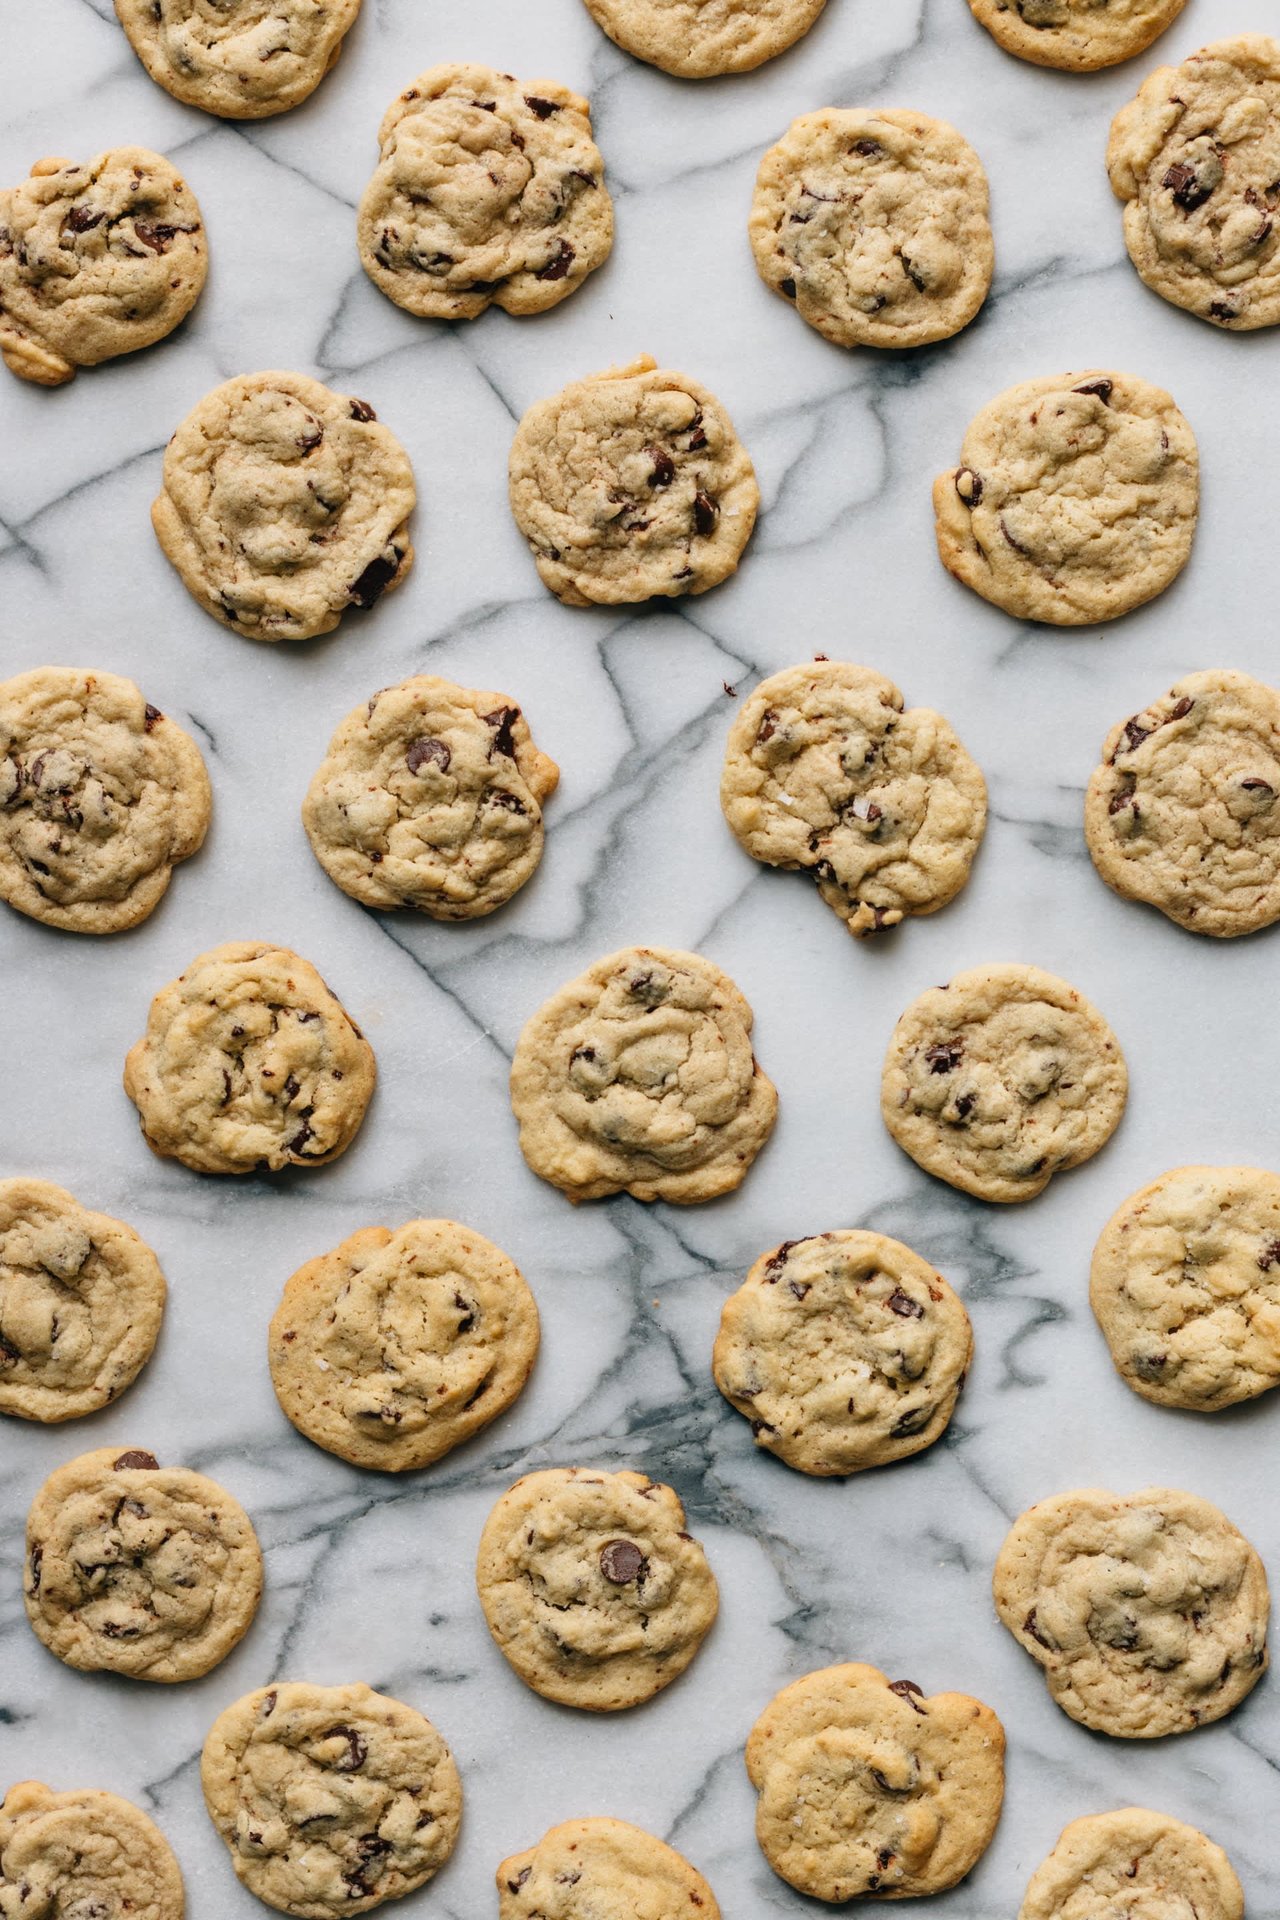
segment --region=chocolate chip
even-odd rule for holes
[[[265,1694],[259,1708],[259,1712],[263,1718],[269,1717],[274,1712],[278,1698],[277,1690],[273,1689]]]
[[[410,772],[416,775],[424,765],[434,764],[439,766],[442,773],[447,772],[451,762],[451,750],[443,740],[435,737],[419,737],[410,744],[406,754],[406,763]]]
[[[144,1450],[129,1450],[117,1457],[113,1463],[113,1470],[158,1470],[158,1459],[151,1453]]]
[[[334,1764],[338,1772],[355,1772],[363,1765],[368,1753],[367,1743],[359,1732],[343,1723],[330,1728],[322,1737],[326,1739],[341,1739],[346,1742],[347,1750]]]
[[[348,597],[363,611],[373,607],[397,574],[403,557],[399,548],[393,548],[390,558],[385,554],[376,557],[348,589]]]
[[[64,226],[72,233],[81,233],[91,230],[101,223],[105,216],[102,212],[95,213],[85,205],[75,205],[70,208],[64,219]]]
[[[494,739],[491,745],[489,758],[496,752],[514,761],[516,755],[514,727],[520,716],[520,709],[512,706],[505,706],[481,717],[494,731]]]
[[[169,224],[134,221],[134,232],[145,247],[158,254],[163,254],[176,236],[179,229]]]
[[[786,277],[780,283],[780,291],[789,298],[795,299],[797,294],[797,284],[793,277]]]
[[[296,444],[300,453],[305,457],[321,445],[324,437],[323,428],[318,422],[314,431],[308,433],[298,437]]]
[[[925,1059],[929,1066],[931,1074],[937,1075],[954,1071],[959,1065],[964,1056],[964,1042],[957,1038],[952,1040],[935,1043],[925,1050]]]
[[[365,423],[376,421],[377,416],[373,407],[363,400],[352,398],[350,402],[350,413],[352,418],[360,422]]]
[[[889,1683],[889,1690],[907,1700],[917,1714],[924,1716],[926,1711],[923,1707],[917,1705],[917,1698],[924,1699],[922,1688],[907,1679]]]
[[[924,1317],[924,1306],[913,1299],[897,1286],[886,1302],[890,1311],[899,1317],[910,1318]]]
[[[672,483],[675,476],[675,464],[669,452],[659,445],[651,444],[644,449],[652,464],[652,470],[647,483],[652,488],[664,488]]]
[[[971,508],[980,503],[984,490],[984,482],[981,475],[969,467],[962,467],[957,470],[954,480],[955,489],[960,498]]]
[[[1072,390],[1077,393],[1083,395],[1092,395],[1098,397],[1104,405],[1109,406],[1113,389],[1113,382],[1104,376],[1082,384]]]
[[[301,1154],[307,1143],[315,1137],[307,1119],[304,1119],[301,1126],[295,1134],[287,1143],[287,1149],[290,1153]]]
[[[525,95],[525,103],[540,120],[545,120],[553,113],[558,111],[558,104],[540,96],[533,96]]]
[[[1135,716],[1125,724],[1118,751],[1127,752],[1135,750],[1155,729],[1142,725],[1140,716]]]
[[[1257,1267],[1264,1272],[1268,1271],[1280,1261],[1280,1239],[1276,1239],[1267,1244],[1257,1259]]]
[[[158,722],[164,718],[163,713],[152,705],[146,704],[144,712],[144,730],[149,734]]]
[[[694,500],[694,520],[697,533],[704,537],[709,537],[714,533],[719,516],[719,506],[704,490],[698,490]]]
[[[906,1410],[897,1416],[890,1429],[891,1437],[902,1438],[914,1436],[923,1430],[932,1418],[935,1410],[931,1403],[924,1406]]]
[[[459,1291],[455,1290],[454,1299],[454,1306],[463,1316],[456,1330],[458,1334],[468,1333],[474,1329],[477,1317],[475,1308],[465,1298]]]
[[[1210,197],[1214,187],[1203,184],[1194,168],[1183,162],[1176,162],[1169,167],[1162,179],[1162,185],[1171,190],[1175,204],[1185,212],[1194,211]]]
[[[1164,724],[1168,724],[1186,716],[1193,708],[1195,702],[1192,698],[1184,696],[1175,704],[1166,717]]]
[[[483,798],[486,805],[503,810],[517,816],[526,817],[529,811],[520,798],[507,789],[490,789]]]
[[[619,1586],[642,1584],[648,1573],[648,1562],[641,1550],[634,1542],[623,1539],[608,1541],[600,1551],[599,1562],[603,1575],[612,1584]]]
[[[542,282],[553,282],[561,280],[567,275],[576,255],[576,249],[562,236],[558,241],[556,251],[548,262],[534,273],[534,278]]]
[[[852,150],[863,157],[874,157],[883,151],[882,145],[874,139],[864,137],[853,142]]]
[[[1052,1650],[1052,1643],[1039,1631],[1037,1621],[1037,1610],[1033,1607],[1027,1615],[1024,1621],[1024,1631],[1044,1648]]]
[[[528,1880],[532,1871],[531,1867],[525,1866],[514,1878],[508,1879],[507,1884],[508,1890],[513,1893],[517,1892]]]
[[[782,1242],[769,1257],[765,1264],[766,1279],[771,1283],[776,1280],[786,1262],[792,1248],[801,1243],[797,1240],[793,1239]]]
[[[41,1581],[41,1573],[43,1557],[43,1547],[38,1544],[32,1548],[30,1556],[30,1571],[31,1589],[33,1593],[39,1592]]]
[[[955,1109],[958,1119],[962,1121],[967,1120],[976,1103],[976,1095],[971,1092],[966,1092],[958,1097],[955,1102]]]

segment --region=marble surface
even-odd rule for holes
[[[303,109],[239,127],[182,108],[147,80],[103,0],[0,0],[0,178],[16,180],[37,157],[138,140],[180,160],[205,210],[213,272],[196,315],[169,343],[46,392],[0,378],[0,658],[5,674],[52,661],[126,672],[203,743],[217,798],[211,838],[142,929],[95,943],[0,917],[1,1172],[44,1175],[135,1225],[160,1253],[172,1299],[156,1359],[120,1405],[67,1429],[5,1425],[0,1443],[0,1778],[112,1786],[155,1812],[182,1858],[192,1920],[245,1920],[262,1909],[238,1885],[200,1804],[197,1752],[220,1707],[270,1678],[365,1679],[426,1709],[452,1743],[467,1787],[465,1834],[452,1864],[404,1912],[468,1920],[494,1913],[493,1867],[564,1816],[609,1811],[672,1839],[708,1874],[729,1920],[812,1911],[757,1855],[741,1742],[775,1687],[813,1667],[851,1657],[992,1703],[1010,1733],[1007,1810],[988,1857],[933,1910],[950,1920],[1014,1914],[1027,1877],[1069,1817],[1136,1800],[1202,1824],[1231,1850],[1256,1920],[1280,1915],[1277,1682],[1267,1680],[1227,1722],[1164,1744],[1117,1744],[1068,1722],[991,1611],[989,1569],[1010,1519],[1034,1499],[1076,1484],[1182,1484],[1220,1503],[1280,1574],[1275,1402],[1204,1418],[1145,1405],[1116,1378],[1086,1304],[1088,1257],[1099,1227],[1133,1187],[1188,1160],[1276,1162],[1275,932],[1230,945],[1199,940],[1107,891],[1084,854],[1081,792],[1106,729],[1187,671],[1219,664],[1277,677],[1272,595],[1280,338],[1223,335],[1159,302],[1130,271],[1101,160],[1107,125],[1156,57],[1087,80],[1050,74],[1003,56],[956,0],[832,0],[807,41],[754,76],[683,84],[629,60],[600,36],[578,0],[473,0],[463,9],[368,0],[337,71]],[[207,387],[258,367],[295,367],[369,399],[409,447],[419,477],[418,564],[405,589],[323,641],[290,649],[244,642],[202,615],[159,555],[146,518],[167,434]],[[1096,363],[1168,384],[1201,436],[1205,502],[1194,559],[1172,592],[1119,624],[1071,634],[1019,626],[947,579],[934,556],[928,487],[978,406],[1013,380]],[[631,940],[700,948],[734,975],[756,1008],[759,1055],[782,1093],[779,1132],[736,1197],[683,1212],[620,1199],[575,1210],[523,1167],[505,1094],[508,1057],[525,1016],[594,957]],[[566,80],[590,94],[619,216],[614,260],[549,317],[444,326],[414,322],[370,287],[354,255],[354,216],[383,106],[426,65],[459,57]],[[804,880],[754,866],[726,833],[715,797],[730,693],[816,649],[872,664],[948,715],[988,775],[994,816],[970,886],[949,910],[856,946]],[[360,1473],[305,1443],[278,1413],[265,1366],[265,1327],[287,1274],[358,1227],[424,1213],[461,1217],[511,1251],[538,1294],[545,1342],[533,1383],[508,1417],[433,1470],[402,1479]],[[950,1275],[974,1316],[977,1366],[946,1441],[914,1461],[842,1483],[808,1481],[761,1453],[708,1378],[719,1305],[757,1254],[788,1235],[855,1224],[900,1235]],[[505,508],[505,453],[521,410],[567,380],[645,350],[705,381],[725,401],[758,466],[766,511],[737,578],[705,598],[628,613],[564,610],[543,591]],[[984,315],[957,341],[907,357],[830,348],[756,280],[744,229],[756,159],[796,114],[827,104],[908,104],[953,120],[978,147],[992,178],[998,280]],[[333,888],[308,852],[297,808],[333,725],[369,691],[423,669],[513,692],[563,772],[540,874],[507,911],[469,928],[367,914]],[[522,1470],[569,1463],[635,1466],[676,1484],[722,1582],[723,1617],[687,1676],[644,1710],[593,1720],[526,1692],[490,1645],[472,1588],[473,1549],[490,1503]],[[76,1451],[101,1444],[141,1445],[214,1474],[250,1508],[267,1551],[267,1597],[246,1642],[205,1681],[168,1690],[67,1671],[35,1643],[20,1605],[21,1519],[42,1477]],[[356,1146],[332,1167],[284,1180],[212,1180],[150,1157],[118,1080],[152,992],[210,944],[256,936],[287,942],[318,964],[375,1044],[382,1083]],[[923,987],[989,958],[1034,962],[1069,977],[1110,1017],[1131,1061],[1130,1110],[1105,1153],[1021,1209],[991,1209],[928,1179],[894,1149],[878,1121],[879,1062],[896,1014]],[[1160,51],[1275,25],[1273,0],[1192,0]]]

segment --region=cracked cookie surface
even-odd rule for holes
[[[1044,1671],[1051,1697],[1071,1718],[1098,1732],[1137,1740],[1184,1732],[1227,1715],[1251,1690],[1265,1671],[1269,1598],[1265,1572],[1256,1552],[1219,1509],[1189,1492],[1149,1487],[1127,1496],[1093,1488],[1067,1492],[1041,1502],[1019,1516],[999,1552],[993,1579],[994,1602],[1002,1622]]]
[[[441,920],[480,918],[505,904],[536,871],[544,846],[542,805],[558,785],[558,766],[536,748],[522,710],[504,694],[465,688],[435,676],[418,676],[379,692],[347,716],[333,737],[305,798],[302,818],[315,855],[336,885],[363,904],[378,909],[414,908]]]
[[[609,37],[625,51],[678,77],[699,78],[751,70],[781,53],[806,34],[820,15],[826,0],[585,0],[589,12]]]
[[[262,1587],[262,1556],[252,1524],[238,1502],[212,1480],[187,1468],[161,1467],[147,1450],[112,1447],[84,1453],[53,1472],[38,1492],[28,1515],[24,1596],[29,1623],[46,1647],[67,1665],[86,1671],[106,1670],[153,1682],[177,1683],[208,1673],[239,1643],[256,1613]]]
[[[317,1444],[358,1466],[394,1471],[422,1467],[436,1460],[505,1411],[520,1393],[532,1369],[540,1340],[536,1303],[519,1270],[493,1242],[453,1221],[418,1219],[392,1232],[380,1227],[365,1229],[297,1271],[287,1284],[269,1334],[270,1367],[277,1398],[290,1421]]]
[[[1069,984],[1033,966],[1000,964],[969,970],[919,996],[899,1019],[887,1052],[882,1083],[882,1114],[889,1133],[921,1168],[982,1200],[1017,1202],[1041,1192],[1054,1174],[1079,1165],[1100,1150],[1117,1126],[1127,1098],[1127,1070],[1117,1039],[1098,1011]]]
[[[609,256],[613,235],[613,208],[604,180],[604,162],[592,138],[589,103],[556,81],[525,82],[482,65],[441,65],[423,72],[393,103],[378,130],[382,158],[359,206],[358,243],[363,266],[376,285],[398,305],[423,318],[473,319],[492,303],[517,316],[544,311],[570,295]]]
[[[195,1171],[238,1174],[324,1163],[345,1151],[358,1131],[376,1082],[373,1050],[314,968],[289,950],[262,943],[229,943],[203,954],[153,998],[145,1035],[127,1055],[124,1088],[138,1109],[144,1138],[159,1156],[176,1158]]]
[[[47,667],[0,682],[0,897],[20,912],[51,926],[75,932],[110,933],[133,927],[149,915],[169,886],[174,866],[194,854],[205,840],[213,801],[205,763],[194,741],[177,723],[149,704],[134,683],[113,674]]]
[[[1017,1920],[1096,1920],[1105,1913],[1123,1914],[1126,1920],[1243,1920],[1245,1898],[1225,1852],[1198,1830],[1166,1814],[1130,1807],[1071,1821],[1029,1883]]]
[[[207,245],[201,213],[192,191],[166,158],[140,146],[109,149],[83,165],[55,157],[39,161],[23,184],[0,192],[0,354],[11,372],[32,383],[53,387],[69,381],[78,370],[154,344],[179,325],[200,296],[207,274]]]
[[[366,1911],[421,1887],[445,1864],[455,1847],[461,1819],[462,1787],[450,1749],[432,1724],[418,1710],[358,1683],[334,1686],[282,1682],[246,1695],[218,1716],[204,1743],[200,1777],[209,1816],[229,1849],[236,1874],[255,1896],[276,1910],[313,1920]]]
[[[972,146],[949,124],[911,111],[828,108],[799,118],[760,163],[748,228],[758,270],[767,285],[794,303],[801,317],[836,345],[908,348],[952,337],[972,320],[986,297],[995,263],[986,174]]]
[[[903,697],[892,683],[870,669],[839,662],[816,662],[771,675],[752,692],[730,730],[721,780],[721,803],[730,828],[749,854],[764,864],[813,872],[823,898],[856,936],[868,936],[913,914],[931,913],[948,903],[963,888],[986,825],[985,779],[945,719],[926,708],[903,709]]]
[[[176,1858],[161,1832],[143,1811],[115,1794],[91,1789],[55,1792],[37,1781],[24,1781],[10,1787],[0,1805],[0,1914],[22,1920],[28,1915],[55,1920],[166,1920],[184,1920],[184,1885]]]
[[[779,1692],[757,1720],[745,1747],[748,1774],[758,1794],[755,1833],[772,1870],[800,1892],[833,1903],[864,1895],[907,1897],[944,1891],[966,1876],[989,1845],[999,1817],[1004,1791],[1004,1731],[996,1715],[980,1701],[958,1692],[929,1696],[910,1681],[889,1682],[875,1667],[851,1662],[810,1673]]]
[[[257,119],[285,111],[307,98],[339,58],[344,37],[359,13],[361,0],[115,0],[116,12],[134,50],[152,79],[178,100],[223,118]]]
[[[755,1262],[744,1283],[725,1303],[713,1355],[713,1378],[724,1397],[750,1422],[757,1444],[809,1475],[842,1475],[907,1457],[932,1445],[946,1429],[972,1357],[972,1329],[963,1304],[942,1276],[904,1244],[877,1233],[845,1230],[785,1242]]]
[[[1086,73],[1121,62],[1138,54],[1164,32],[1181,11],[1187,0],[968,0],[975,17],[1005,50],[1033,64]]]
[[[1164,299],[1225,329],[1248,330],[1280,324],[1280,41],[1261,35],[1247,35],[1208,46],[1178,66],[1158,69],[1114,119],[1106,156],[1113,191],[1124,204],[1124,235],[1130,257],[1144,283]]]
[[[497,1502],[482,1531],[477,1564],[477,1587],[488,1627],[500,1651],[525,1683],[544,1698],[593,1711],[612,1711],[638,1705],[666,1687],[690,1664],[717,1614],[718,1584],[701,1547],[685,1530],[685,1510],[673,1489],[637,1473],[572,1468],[543,1470],[523,1477]]]
[[[534,1847],[504,1860],[497,1870],[499,1920],[597,1920],[598,1916],[627,1916],[627,1920],[720,1920],[720,1909],[706,1880],[677,1851],[641,1829],[607,1816],[573,1819],[550,1829]]]
[[[624,1191],[639,1199],[693,1204],[736,1189],[774,1128],[777,1092],[751,1052],[751,1007],[728,976],[697,954],[636,946],[605,957],[546,1001],[521,1032],[511,1065],[511,1096],[524,1157],[534,1172],[578,1201]]]
[[[752,532],[760,499],[754,469],[723,407],[705,387],[644,357],[572,384],[526,411],[513,440],[509,463],[509,495],[514,519],[528,543],[543,582],[566,605],[625,604],[706,591],[733,574]]]
[[[1198,514],[1199,462],[1195,436],[1169,394],[1132,375],[1094,370],[1028,381],[1006,391],[975,416],[963,439],[960,464],[936,478],[933,495],[939,555],[949,572],[984,598],[1019,619],[1073,627],[1113,619],[1149,601],[1169,587],[1189,558]]]
[[[162,491],[152,506],[152,521],[160,545],[192,596],[218,621],[247,637],[268,641],[307,639],[331,631],[350,608],[366,611],[406,578],[414,558],[407,523],[416,499],[412,469],[404,449],[365,402],[334,393],[317,381],[291,372],[267,372],[234,378],[209,392],[176,429],[165,450]]]

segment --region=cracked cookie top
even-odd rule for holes
[[[116,12],[135,51],[151,78],[178,100],[223,118],[261,118],[288,110],[308,97],[340,56],[343,38],[358,16],[361,0],[115,0]]]
[[[502,1862],[497,1871],[499,1920],[597,1920],[597,1916],[627,1916],[627,1920],[720,1920],[720,1909],[706,1880],[678,1852],[653,1836],[629,1824],[605,1816],[574,1819],[550,1829],[535,1846]]]
[[[28,1780],[11,1786],[0,1804],[0,1914],[48,1916],[48,1920],[168,1920],[183,1920],[185,1905],[181,1873],[171,1847],[149,1817],[131,1803],[111,1793],[89,1789],[55,1792],[38,1782]]]
[[[1181,11],[1187,0],[968,0],[973,14],[1005,50],[1036,65],[1086,73],[1121,62],[1139,53],[1164,32]]]
[[[625,51],[678,77],[699,78],[750,70],[781,53],[810,31],[826,0],[585,0],[588,10],[601,28]]]
[[[1029,1883],[1017,1920],[1094,1920],[1111,1911],[1130,1920],[1244,1920],[1244,1898],[1240,1884],[1223,1850],[1198,1830],[1166,1814],[1130,1807],[1071,1821]]]

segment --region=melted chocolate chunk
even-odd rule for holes
[[[935,1043],[925,1050],[925,1058],[931,1073],[936,1075],[952,1072],[958,1067],[964,1056],[964,1045],[962,1040],[956,1039]]]
[[[416,775],[424,765],[437,764],[442,773],[447,772],[451,762],[451,750],[443,740],[435,737],[420,737],[411,743],[406,754],[406,763],[410,772]]]
[[[84,205],[76,205],[69,210],[63,223],[66,229],[77,234],[91,230],[100,224],[105,216],[102,212],[96,213]]]
[[[516,757],[514,728],[521,715],[517,707],[505,706],[483,716],[485,723],[495,730],[489,758],[496,752],[513,761]]]
[[[330,1728],[322,1737],[326,1739],[343,1739],[346,1743],[346,1751],[333,1764],[338,1772],[353,1772],[359,1770],[367,1757],[368,1749],[366,1741],[358,1731],[344,1724],[339,1724]]]
[[[545,265],[535,271],[534,277],[541,282],[556,282],[566,277],[576,256],[576,249],[562,236],[557,243],[556,251]]]
[[[600,1552],[599,1560],[602,1573],[611,1584],[619,1586],[642,1584],[648,1573],[648,1562],[641,1550],[634,1542],[623,1539],[608,1541]]]
[[[135,221],[134,232],[145,247],[158,254],[163,254],[181,229],[169,224]]]
[[[704,537],[709,537],[714,533],[719,517],[719,507],[704,490],[700,490],[695,494],[694,507],[694,520],[697,533]]]
[[[157,723],[164,718],[163,712],[148,703],[145,707],[144,716],[144,729],[148,734],[152,731]]]
[[[352,398],[350,402],[350,413],[352,418],[360,422],[365,423],[376,421],[377,416],[373,407],[363,400]]]
[[[113,1470],[158,1470],[158,1460],[151,1452],[140,1450],[127,1450],[113,1461]]]
[[[924,1716],[927,1711],[924,1707],[917,1705],[917,1699],[924,1699],[922,1688],[907,1679],[889,1683],[889,1690],[907,1700],[917,1714]]]
[[[647,483],[652,488],[664,488],[672,483],[675,476],[675,464],[669,452],[658,444],[652,444],[646,447],[645,452],[652,464],[652,470]]]
[[[895,1288],[886,1303],[890,1311],[899,1317],[910,1318],[919,1318],[924,1316],[924,1306],[913,1299],[900,1288]]]
[[[368,610],[373,607],[399,571],[402,555],[399,549],[393,549],[390,557],[384,554],[376,557],[348,589],[348,596],[361,610]]]
[[[1103,404],[1109,406],[1114,384],[1109,378],[1101,377],[1082,384],[1072,390],[1079,394],[1097,396]]]
[[[540,96],[533,96],[525,95],[525,103],[534,114],[541,120],[545,120],[559,110],[558,104]]]

